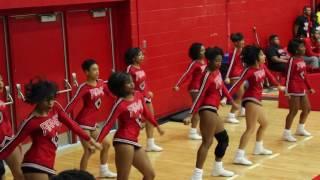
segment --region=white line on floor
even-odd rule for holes
[[[301,141],[302,142],[308,141],[309,140],[313,138],[313,136],[309,136],[311,137],[308,137]]]
[[[269,157],[268,158],[268,159],[272,159],[280,155],[280,153],[277,153],[273,155]]]
[[[290,150],[296,147],[298,144],[294,144],[290,146],[287,148]]]
[[[255,168],[261,165],[262,164],[258,163],[254,165],[249,167],[248,169],[250,169],[250,170]]]

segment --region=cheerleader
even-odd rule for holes
[[[130,75],[126,73],[119,72],[111,75],[108,85],[111,92],[119,98],[114,105],[97,138],[97,142],[101,142],[109,132],[118,119],[118,127],[113,139],[113,143],[115,150],[115,158],[117,170],[117,180],[128,180],[130,171],[132,165],[140,171],[143,175],[143,180],[152,180],[155,178],[155,174],[149,159],[145,151],[142,150],[141,146],[138,142],[139,131],[144,127],[145,120],[149,121],[158,131],[162,135],[164,133],[147,106],[145,100],[145,95],[138,91],[135,91],[135,85]]]
[[[264,148],[263,143],[263,137],[266,129],[268,125],[267,119],[264,113],[261,101],[262,99],[263,84],[266,77],[274,84],[276,85],[279,90],[283,91],[285,88],[279,85],[279,84],[264,64],[266,58],[261,48],[254,46],[249,45],[245,47],[242,52],[242,58],[247,67],[243,72],[238,81],[232,86],[230,90],[230,94],[234,94],[240,88],[244,81],[248,80],[248,87],[246,90],[242,99],[242,106],[245,107],[246,113],[246,131],[242,134],[239,147],[234,160],[234,164],[249,165],[253,164],[245,156],[245,148],[247,145],[252,134],[255,133],[257,121],[260,125],[256,134],[256,143],[253,155],[271,155],[273,151]]]
[[[0,135],[0,148],[2,148],[5,144],[6,143],[13,138],[14,134],[13,133],[11,124],[10,120],[7,115],[6,112],[7,107],[6,106],[2,100],[0,100],[0,130],[1,128]],[[20,147],[18,147],[4,160],[9,167],[15,180],[23,180],[24,178],[20,165],[22,160],[21,154]],[[0,74],[0,94],[2,94],[3,93],[4,85],[2,78]],[[0,168],[0,175],[4,175],[5,171],[5,169],[3,165],[3,160],[0,161],[2,161],[2,165]]]
[[[235,33],[231,34],[230,39],[232,42],[234,46],[234,50],[233,51],[229,53],[229,65],[227,73],[225,79],[226,84],[229,84],[234,85],[240,77],[244,69],[243,63],[241,59],[241,54],[245,43],[243,34],[241,33]],[[226,122],[231,123],[239,123],[239,121],[236,117],[237,107],[233,106],[232,105],[230,112],[227,117]],[[236,93],[235,102],[236,104],[240,105],[241,103],[241,99],[244,93],[244,85],[242,84]],[[245,109],[241,108],[240,113],[241,117],[245,115]]]
[[[144,55],[141,49],[139,48],[130,48],[126,51],[125,56],[126,63],[128,66],[126,72],[130,74],[135,85],[135,90],[141,92],[144,96],[145,101],[150,112],[154,115],[154,110],[152,102],[153,94],[146,83],[146,74],[144,70],[142,69],[141,64],[143,63],[144,59]],[[150,152],[151,151],[155,152],[159,152],[163,150],[163,148],[155,144],[154,136],[153,134],[154,128],[150,122],[147,122],[146,124],[147,144],[146,151]]]
[[[102,98],[106,95],[112,96],[107,87],[107,81],[99,80],[99,67],[95,60],[91,59],[86,59],[82,64],[82,69],[86,76],[86,81],[79,86],[77,91],[72,99],[68,105],[66,106],[65,111],[68,113],[72,112],[80,100],[82,99],[83,105],[75,120],[84,131],[90,136],[95,139],[98,133],[97,126],[97,117],[100,112],[100,107],[102,103]],[[108,152],[110,145],[105,138],[102,143],[102,149],[100,152],[100,173],[99,177],[104,177],[111,178],[116,177],[116,174],[110,171],[107,164]],[[80,163],[80,169],[85,171],[87,168],[88,162],[91,156],[94,152],[90,150],[90,145],[84,140],[80,140],[84,151]]]
[[[202,74],[204,71],[206,67],[207,63],[205,60],[204,56],[205,52],[205,47],[200,43],[193,43],[189,49],[189,56],[192,61],[189,65],[187,69],[181,77],[177,83],[174,88],[175,91],[179,91],[181,85],[190,80],[188,87],[188,90],[193,103],[195,99],[196,98],[199,91],[200,82]],[[199,115],[200,114],[196,113],[192,115],[191,122],[191,128],[189,132],[189,138],[193,140],[201,140],[202,138],[197,132],[197,127],[199,120]],[[185,125],[186,124],[190,123],[187,121],[185,121]]]
[[[229,138],[223,122],[217,113],[220,103],[222,96],[225,95],[232,103],[236,107],[237,107],[232,98],[229,94],[225,86],[219,69],[221,65],[223,55],[223,51],[217,47],[212,48],[207,48],[205,55],[208,61],[208,65],[206,70],[202,77],[200,89],[199,93],[191,109],[191,113],[199,112],[200,118],[200,130],[203,138],[201,146],[199,148],[197,155],[196,167],[193,173],[192,180],[202,180],[203,168],[204,163],[206,159],[208,151],[211,146],[213,141],[213,137],[215,137],[218,143],[215,149],[215,162],[214,167],[212,172],[212,176],[222,176],[229,177],[234,175],[234,173],[223,168],[222,159],[225,153],[229,143]]]
[[[288,46],[288,50],[292,56],[289,61],[287,70],[286,87],[286,93],[289,97],[288,100],[289,108],[289,112],[286,118],[285,128],[283,134],[283,140],[291,142],[295,142],[296,138],[292,136],[291,132],[290,130],[294,119],[298,112],[300,107],[302,111],[300,117],[299,123],[296,131],[296,135],[305,136],[310,136],[311,134],[304,128],[308,116],[311,110],[310,105],[309,99],[307,93],[313,94],[316,91],[311,87],[306,75],[307,71],[320,70],[318,69],[314,69],[307,67],[303,59],[306,49],[305,45],[303,41],[299,39],[294,39],[289,42]]]
[[[89,137],[72,119],[70,119],[61,106],[55,100],[57,89],[56,85],[52,82],[46,80],[39,79],[33,80],[25,86],[26,92],[26,102],[35,106],[29,117],[25,120],[22,123],[14,138],[4,145],[0,150],[0,159],[6,158],[14,151],[17,146],[21,143],[30,135],[32,142],[30,149],[25,154],[21,167],[26,180],[48,180],[52,175],[56,174],[54,167],[56,152],[58,145],[58,133],[61,128],[62,124],[66,126],[82,138],[89,142],[93,148],[102,148],[94,139]]]

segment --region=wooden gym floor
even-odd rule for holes
[[[230,144],[223,161],[225,168],[236,172],[236,176],[229,178],[219,178],[210,176],[214,159],[214,149],[217,141],[215,141],[208,155],[204,169],[204,179],[237,179],[254,180],[258,179],[263,180],[282,180],[280,179],[289,180],[309,180],[320,174],[320,112],[311,112],[306,127],[313,135],[307,138],[299,137],[296,143],[285,142],[281,140],[285,117],[288,111],[287,109],[277,109],[277,101],[263,101],[264,109],[269,121],[269,127],[267,130],[264,143],[267,148],[273,150],[274,154],[270,156],[252,156],[254,140],[254,136],[246,150],[249,159],[253,161],[255,165],[247,167],[231,164],[239,142],[240,137],[245,127],[245,119],[241,118],[241,123],[237,125],[225,124],[227,130],[230,137]],[[201,141],[194,141],[187,138],[189,127],[182,124],[183,123],[169,122],[162,126],[166,132],[165,136],[160,137],[156,133],[156,142],[164,148],[164,151],[160,153],[148,153],[156,173],[156,180],[186,180],[190,178],[195,165],[196,154]],[[68,169],[78,168],[82,152],[81,145],[76,145],[69,148],[59,151],[56,161],[56,169],[60,171]],[[98,176],[99,166],[99,153],[96,153],[89,162],[88,170],[96,176]],[[140,173],[132,167],[130,176],[130,180],[138,180],[142,179]],[[110,160],[110,167],[115,172],[114,157],[114,150],[112,147],[109,154]],[[221,107],[219,113],[222,118],[225,118],[230,106]],[[145,133],[142,131],[140,139],[141,144],[145,145]],[[292,130],[293,133],[296,128],[298,118],[296,118]],[[7,179],[12,179],[11,174],[7,172]]]

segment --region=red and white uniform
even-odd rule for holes
[[[303,58],[298,59],[290,58],[289,62],[288,63],[287,77],[286,80],[286,92],[288,95],[299,96],[303,96],[306,94],[306,90],[311,89],[310,83],[309,82],[306,76],[308,67],[306,65],[303,59]]]
[[[22,163],[22,167],[28,167],[38,169],[45,172],[49,174],[55,174],[54,166],[57,146],[58,146],[58,133],[61,128],[62,124],[66,126],[82,138],[88,141],[90,140],[90,137],[71,119],[68,116],[56,101],[53,108],[48,114],[48,116],[44,117],[37,117],[33,115],[30,115],[29,118],[23,121],[17,133],[12,140],[3,147],[0,151],[0,159],[4,159],[11,154],[13,150],[29,136],[30,136],[32,140],[32,144],[30,148],[25,155]]]
[[[244,69],[244,66],[241,59],[241,51],[236,48],[232,51],[234,52],[229,53],[229,67],[226,76],[226,78],[235,79],[239,79]]]
[[[253,101],[259,104],[261,104],[262,96],[264,81],[266,77],[270,80],[272,84],[276,85],[280,85],[279,84],[271,73],[267,68],[266,66],[262,64],[259,68],[251,67],[245,69],[242,74],[239,80],[229,89],[229,93],[232,95],[237,92],[243,82],[247,80],[248,84],[248,88],[246,90],[242,99],[243,102],[248,100]]]
[[[190,113],[195,113],[203,109],[211,109],[217,111],[219,107],[221,99],[224,95],[230,100],[232,100],[232,98],[228,92],[228,91],[223,82],[221,74],[219,70],[217,70],[213,72],[207,71],[206,70],[201,79],[201,84],[200,88],[199,93],[193,105],[192,106]]]
[[[304,39],[306,50],[305,55],[309,57],[312,56],[314,56],[319,57],[320,55],[320,46],[319,42],[315,41],[314,41],[310,38],[306,38]]]
[[[127,68],[126,72],[130,74],[132,78],[135,85],[135,90],[140,92],[143,93],[146,102],[151,102],[151,98],[148,92],[150,91],[146,83],[146,74],[144,70],[140,68],[136,67],[132,65],[129,65]]]
[[[7,115],[5,111],[6,111],[6,105],[4,105],[4,102],[0,100],[0,148],[2,148],[8,141],[12,140],[13,136],[13,133],[11,124],[10,120]]]
[[[99,79],[96,86],[92,86],[86,83],[83,83],[79,86],[77,91],[72,99],[65,109],[66,112],[69,113],[75,108],[78,102],[82,99],[83,103],[83,105],[75,120],[80,126],[82,128],[88,130],[95,130],[97,125],[97,113],[99,113],[99,110],[102,103],[102,99],[105,94],[112,96],[107,86],[107,81],[102,81],[104,80]]]
[[[140,131],[142,127],[142,123],[146,120],[150,121],[154,126],[158,126],[158,125],[153,115],[149,111],[144,100],[144,95],[137,91],[135,92],[133,100],[126,100],[120,97],[113,106],[112,110],[104,124],[100,133],[97,138],[97,142],[101,142],[109,132],[118,119],[118,127],[113,140],[115,142],[130,144],[138,147],[142,147],[138,143],[138,138]]]
[[[196,61],[192,61],[190,65],[189,65],[187,69],[179,80],[176,85],[176,87],[178,87],[185,83],[185,82],[191,78],[190,82],[188,86],[188,91],[191,92],[198,92],[200,87],[201,80],[202,74],[204,71],[207,65],[206,60],[204,64],[203,64],[198,60],[194,60]]]

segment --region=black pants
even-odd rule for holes
[[[0,179],[2,179],[2,177],[5,173],[5,169],[4,162],[3,160],[0,160]]]
[[[273,71],[285,73],[286,71],[287,63],[276,63],[272,64],[270,64],[269,63],[268,68]]]

